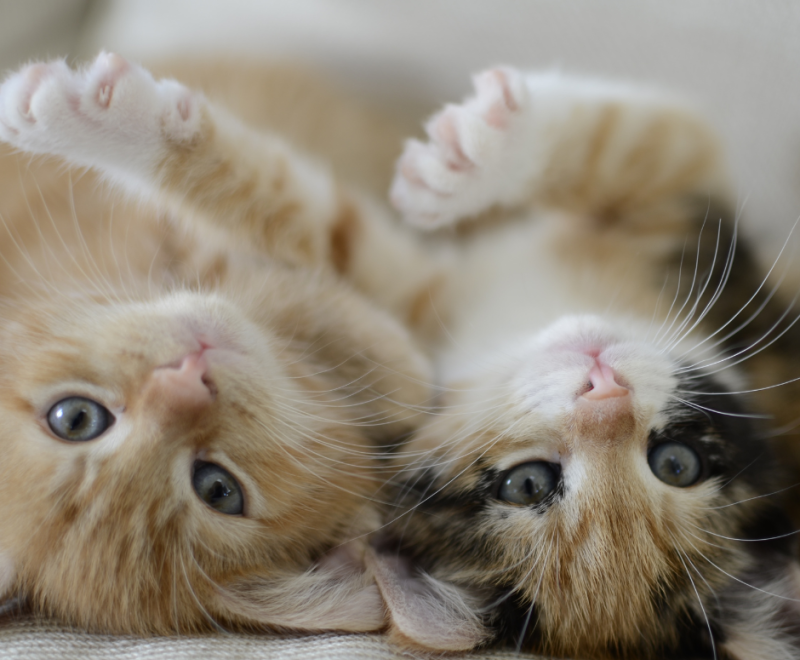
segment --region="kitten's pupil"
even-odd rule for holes
[[[222,481],[216,481],[213,486],[210,495],[211,500],[215,502],[229,495],[231,491]]]
[[[669,468],[674,475],[679,476],[684,469],[680,462],[674,456],[669,458],[668,462]]]
[[[74,432],[84,425],[87,417],[86,413],[81,409],[73,419],[70,425],[70,430]]]
[[[524,489],[527,496],[531,498],[539,493],[542,489],[542,484],[532,477],[525,478]]]
[[[560,466],[542,461],[535,461],[516,466],[508,471],[501,479],[498,491],[498,498],[509,503],[523,505],[534,505],[542,503],[556,490],[560,473]]]
[[[697,482],[701,475],[702,464],[699,456],[693,449],[684,444],[676,442],[666,442],[652,448],[648,457],[648,461],[653,474],[661,481],[671,486],[682,488],[690,486]]]
[[[229,515],[242,515],[244,507],[244,500],[241,488],[237,481],[230,472],[216,464],[197,460],[195,464],[192,479],[194,489],[201,500],[216,511]]]

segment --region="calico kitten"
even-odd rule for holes
[[[62,62],[32,65],[9,77],[0,89],[0,138],[21,150],[65,156],[70,162],[94,167],[142,200],[134,205],[100,191],[94,176],[2,150],[0,154],[0,310],[0,488],[5,506],[0,521],[0,596],[28,600],[34,609],[90,630],[147,634],[262,625],[303,629],[375,630],[384,626],[384,606],[363,561],[365,535],[377,527],[375,448],[413,430],[429,395],[428,365],[398,322],[356,294],[339,275],[368,272],[375,254],[358,255],[354,229],[361,198],[272,133],[252,130],[171,79],[157,82],[144,70],[114,55],[102,54],[86,71],[72,71]],[[326,104],[315,121],[321,122],[337,108]],[[369,278],[364,288],[381,285],[380,278]]]
[[[727,179],[713,132],[687,107],[660,93],[597,81],[496,69],[476,77],[476,95],[461,105],[448,106],[427,124],[429,143],[410,141],[399,163],[391,196],[410,222],[427,228],[447,226],[498,206],[506,222],[478,223],[459,238],[458,256],[432,296],[431,308],[443,329],[435,352],[437,375],[443,389],[438,413],[398,455],[397,504],[377,573],[400,641],[439,649],[467,648],[491,639],[554,656],[589,658],[713,657],[746,660],[800,657],[800,575],[792,527],[775,496],[788,485],[772,456],[766,423],[755,411],[766,410],[785,422],[798,417],[797,391],[755,390],[799,376],[797,310],[786,304],[749,257],[732,221]],[[391,549],[409,558],[422,573],[416,575]],[[782,455],[792,461],[798,448],[784,445]]]

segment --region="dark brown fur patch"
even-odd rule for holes
[[[335,217],[330,230],[330,240],[331,260],[336,271],[343,275],[348,273],[355,243],[358,239],[361,220],[357,209],[345,199],[339,202],[339,210]]]

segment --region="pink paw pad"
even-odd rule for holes
[[[62,61],[31,65],[12,75],[0,86],[0,139],[29,152],[60,155],[77,164],[124,172],[149,173],[170,145],[191,140],[201,128],[201,98],[173,80],[155,80],[148,71],[113,53],[101,53],[88,68],[74,71]]]
[[[427,132],[433,142],[441,149],[443,158],[449,167],[455,171],[466,171],[475,165],[465,153],[461,145],[458,128],[458,106],[447,106],[445,110],[433,117],[426,127]]]
[[[111,102],[115,86],[120,78],[130,69],[129,63],[123,58],[113,53],[101,53],[95,61],[89,74],[94,80],[95,91],[93,97],[100,108],[108,108]]]
[[[426,144],[415,140],[408,141],[398,164],[396,177],[391,192],[392,201],[411,223],[430,228],[446,224],[465,216],[478,213],[490,205],[497,178],[503,179],[503,169],[509,147],[513,148],[514,118],[525,106],[526,83],[523,75],[513,69],[497,68],[474,76],[475,94],[460,104],[447,106],[429,120],[425,127],[429,140]]]
[[[502,129],[506,127],[512,115],[520,109],[519,89],[515,89],[513,85],[516,77],[516,73],[506,69],[498,68],[481,73],[475,76],[474,83],[477,92],[475,100],[486,122],[495,128]]]
[[[52,65],[38,63],[31,65],[24,70],[21,75],[22,80],[19,95],[17,111],[21,117],[30,123],[35,123],[36,119],[31,109],[31,101],[35,93],[39,87],[43,79],[47,77],[52,71]]]
[[[27,66],[17,73],[10,76],[4,81],[0,89],[0,138],[11,140],[28,131],[35,130],[39,120],[35,100],[40,89],[45,86],[50,79],[54,79],[57,85],[59,79],[68,79],[72,73],[62,60],[50,63],[38,63]]]
[[[178,99],[176,106],[179,115],[183,121],[187,121],[191,115],[193,107],[193,99],[188,91]]]

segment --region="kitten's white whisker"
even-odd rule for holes
[[[94,290],[101,295],[106,295],[90,275],[86,271],[83,266],[78,260],[72,250],[69,249],[68,245],[53,216],[47,204],[45,196],[37,180],[33,182],[38,192],[46,214],[55,233],[64,251],[69,257],[72,264],[77,268],[78,272],[82,277],[82,282],[91,284]],[[33,216],[33,210],[28,206],[30,212]],[[74,281],[74,276],[70,276]],[[26,195],[26,203],[28,202]]]
[[[543,561],[538,582],[531,600],[531,605],[527,612],[516,646],[516,652],[520,653],[531,619],[533,611],[535,607],[543,580],[545,571],[549,562],[552,549],[554,542],[554,536],[556,537],[555,542],[556,548],[558,548],[558,539],[557,528],[555,528],[549,541],[547,558]],[[525,583],[538,563],[538,559],[532,565],[530,570],[524,579]],[[519,581],[516,586],[515,591],[517,591],[523,587],[523,581]],[[558,549],[556,552],[558,562]]]
[[[92,281],[107,298],[112,298],[117,302],[122,303],[121,299],[115,295],[114,288],[104,275],[97,263],[85,240],[84,234],[80,224],[74,198],[74,184],[72,178],[72,171],[68,171],[68,196],[70,216],[72,220],[74,231],[80,247],[83,258],[87,263],[89,268],[93,273]],[[100,283],[105,287],[98,286]]]
[[[738,236],[738,218],[737,218],[726,258],[719,281],[713,294],[693,324],[682,335],[678,337],[668,346],[668,351],[676,346],[692,333],[702,322],[718,301],[727,285],[733,266]],[[722,229],[722,219],[719,219],[717,240],[713,260],[706,277],[706,281],[702,289],[697,295],[695,306],[692,311],[693,316],[715,271],[720,244],[720,237]]]
[[[710,531],[696,525],[691,525],[696,529],[712,536],[725,540],[746,543],[758,543],[767,541],[778,540],[789,538],[798,534],[800,530],[794,530],[794,531],[769,537],[758,538],[752,539],[731,537]]]
[[[210,623],[218,633],[228,633],[228,631],[216,621],[207,610],[198,597],[187,573],[184,559],[182,555],[179,555],[183,575],[186,586],[190,594],[206,620]],[[214,586],[218,586],[209,578],[201,568],[194,557],[192,556],[193,563],[201,574],[206,579]]]
[[[704,353],[724,345],[737,334],[743,330],[757,318],[758,318],[773,298],[780,288],[783,281],[786,276],[786,268],[783,273],[759,306],[744,322],[710,345],[705,347],[702,352]],[[702,365],[709,361],[716,359],[721,355],[725,355],[724,351],[710,358],[704,358],[689,366],[697,366]],[[696,345],[678,357],[678,360],[683,360],[690,352],[696,350]]]
[[[700,284],[697,292],[694,296],[694,302],[682,320],[667,339],[667,343],[662,350],[667,351],[671,349],[675,343],[679,342],[681,338],[681,334],[694,317],[702,299],[702,297],[710,282],[711,274],[713,273],[719,250],[722,227],[721,219],[718,223],[717,236],[712,264],[705,278],[705,281]],[[697,246],[697,255],[695,261],[695,270],[689,292],[683,305],[676,316],[677,319],[682,315],[685,308],[691,298],[694,291],[697,279],[700,263],[702,236],[707,220],[707,213],[698,235]]]
[[[713,631],[704,605],[694,580],[693,579],[684,559],[684,553],[679,547],[677,541],[673,538],[673,546],[683,566],[687,576],[689,579],[696,596],[699,605],[706,622],[713,653],[714,660],[717,660],[717,654]]]
[[[764,594],[781,600],[800,603],[800,599],[793,598],[767,591],[745,581],[726,571],[714,562],[693,544],[689,542],[702,559],[729,578],[747,587]],[[699,537],[694,537],[701,541]]]
[[[757,288],[743,305],[721,326],[716,330],[708,335],[702,340],[696,344],[695,348],[699,347],[712,339],[720,333],[727,327],[755,300],[770,278],[785,251],[794,232],[800,220],[800,215],[793,224],[778,254]]]
[[[673,316],[673,310],[680,296],[680,289],[683,273],[683,266],[685,258],[687,243],[685,238],[677,273],[677,280],[675,294],[669,309],[668,309],[661,326],[652,341],[657,347],[671,331],[675,323],[680,316],[680,310]],[[694,286],[694,278],[693,278],[687,298],[683,303],[680,309],[682,309],[686,304]],[[670,325],[665,328],[666,323],[672,318]],[[697,264],[695,264],[695,277],[697,270]],[[668,273],[667,278],[670,278]]]
[[[775,329],[777,329],[787,316],[794,308],[795,303],[800,297],[799,292],[782,314],[764,334],[739,352],[726,356],[714,362],[682,368],[676,371],[676,373],[688,373],[702,369],[711,374],[717,373],[732,366],[737,365],[768,348],[782,338],[800,319],[800,314],[793,319],[785,328],[768,342],[756,350],[752,350],[772,334]],[[719,364],[731,361],[735,360],[721,369],[713,371],[706,371]]]
[[[701,405],[673,395],[669,397],[685,405],[704,412],[709,412],[726,416],[739,418],[760,419],[772,419],[771,415],[739,413],[735,413],[724,411],[716,410],[712,408],[701,406]]]

